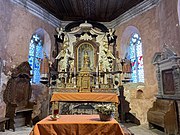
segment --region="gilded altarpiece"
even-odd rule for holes
[[[108,34],[110,31],[104,25],[100,24],[91,24],[86,22],[75,26],[74,24],[66,26],[64,32],[61,28],[57,29],[63,31],[58,31],[58,34],[54,36],[57,38],[62,36],[58,35],[64,33],[63,39],[58,43],[60,49],[55,59],[56,59],[58,67],[57,68],[56,80],[53,80],[53,85],[51,86],[52,92],[69,93],[71,96],[71,93],[113,93],[116,97],[118,92],[117,87],[114,82],[116,81],[120,82],[120,75],[121,71],[117,71],[116,66],[114,66],[119,64],[115,62],[116,56],[113,54],[116,54],[114,49],[115,47],[112,41],[109,43],[109,35],[113,36],[112,33]],[[86,113],[92,114],[94,107],[95,103],[63,103],[59,105],[62,107],[61,112],[64,114],[78,114],[83,111],[80,110],[82,106]],[[76,112],[75,113],[73,108],[75,108],[80,111]],[[57,42],[61,40],[56,39]],[[87,112],[88,109],[91,112]]]

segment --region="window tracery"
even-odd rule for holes
[[[130,40],[129,51],[129,59],[131,60],[132,68],[132,78],[133,82],[144,82],[144,70],[143,61],[142,46],[141,37],[138,35],[140,34],[134,33],[131,38]]]
[[[33,76],[31,80],[31,83],[35,83],[36,84],[40,83],[40,65],[43,58],[43,51],[42,53],[43,47],[42,40],[40,38],[37,34],[34,34],[31,39],[29,46],[29,52],[28,61],[32,70],[31,69],[31,73]]]

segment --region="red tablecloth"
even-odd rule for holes
[[[111,121],[100,121],[99,116],[100,115],[60,115],[60,117],[59,119],[55,121],[51,120],[50,116],[47,117],[36,124],[33,129],[30,135],[124,135],[122,129],[117,121],[116,121],[113,117]]]
[[[58,93],[53,93],[51,100],[52,101],[86,101],[101,102],[112,102],[117,103],[119,102],[118,97],[115,93],[64,93],[56,92]]]

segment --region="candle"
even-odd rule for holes
[[[54,112],[54,117],[56,117],[59,112],[59,108],[58,105],[59,103],[58,102],[54,102],[54,107],[53,114]]]
[[[74,66],[74,77],[76,77],[76,68]]]
[[[59,110],[58,109],[54,109],[54,116],[56,116],[57,115]]]
[[[98,65],[96,68],[96,76],[98,76]]]

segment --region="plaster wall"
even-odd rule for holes
[[[0,112],[0,117],[4,116],[5,107],[3,101],[3,92],[5,88],[7,81],[4,81],[9,75],[12,69],[13,68],[17,66],[23,62],[28,60],[29,46],[30,40],[35,31],[40,28],[47,32],[48,33],[50,37],[49,41],[47,41],[51,47],[51,51],[54,45],[54,39],[55,29],[52,25],[45,21],[32,14],[24,7],[14,3],[9,0],[1,0],[0,3],[0,57],[3,61],[3,67],[1,83],[0,90],[1,95],[0,96],[0,107],[3,112]],[[52,60],[51,56],[50,57]]]
[[[140,121],[141,124],[147,122],[147,110],[151,107],[157,93],[158,88],[157,85],[155,66],[152,63],[152,59],[155,53],[161,51],[164,44],[165,44],[176,53],[180,56],[180,49],[179,26],[177,10],[177,0],[171,0],[173,1],[165,0],[161,0],[156,7],[154,7],[143,13],[139,15],[134,17],[128,21],[122,24],[119,24],[116,28],[116,35],[118,36],[117,41],[117,50],[119,50],[119,56],[123,59],[126,51],[127,45],[128,47],[130,35],[136,27],[142,39],[142,50],[143,54],[144,72],[145,82],[136,84],[132,83],[126,84],[124,85],[125,89],[125,95],[130,103],[131,113],[135,115]],[[141,89],[143,92],[143,98],[138,100],[137,96],[137,89]]]
[[[119,50],[119,56],[123,59],[125,48],[124,50],[123,46],[127,46],[128,42],[128,32],[125,31],[127,27],[132,26],[138,29],[140,35],[142,39],[144,64],[145,82],[137,84],[130,84],[124,85],[125,89],[125,94],[127,99],[130,103],[131,111],[139,119],[141,123],[147,122],[146,118],[146,114],[147,110],[151,107],[155,97],[157,93],[157,85],[155,69],[151,62],[153,57],[154,53],[160,51],[165,43],[175,52],[180,55],[180,36],[178,16],[177,10],[177,6],[178,0],[161,0],[159,4],[155,7],[139,15],[134,17],[128,21],[124,23],[117,26],[116,35],[118,36],[117,41],[117,50]],[[0,56],[3,61],[3,69],[1,77],[2,77],[1,81],[0,92],[3,93],[8,76],[12,68],[18,65],[22,62],[28,60],[29,43],[32,35],[38,28],[42,28],[48,33],[50,37],[50,41],[48,41],[51,46],[51,51],[54,44],[54,40],[55,28],[50,24],[35,16],[25,9],[25,7],[20,6],[13,3],[9,0],[1,0],[0,3]],[[138,99],[136,95],[138,89],[142,89],[143,93],[143,99]],[[0,110],[6,110],[2,99],[2,94],[0,96]],[[0,118],[5,114],[0,111]]]

